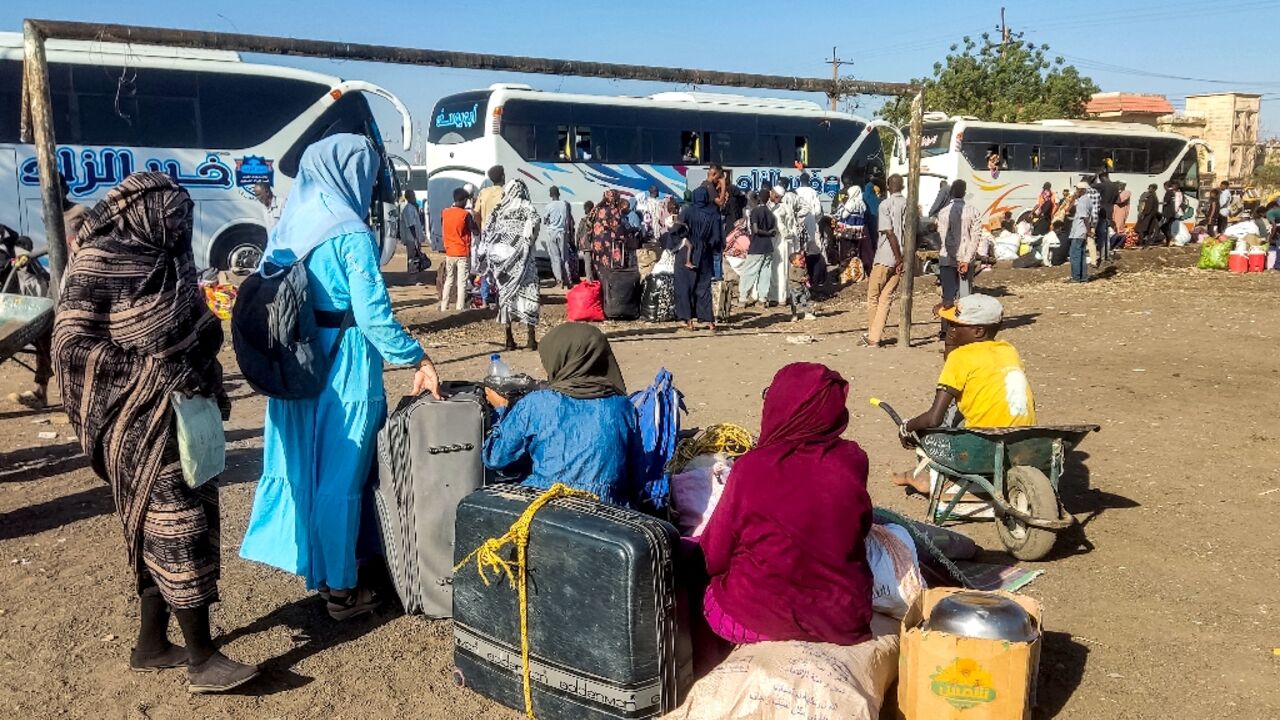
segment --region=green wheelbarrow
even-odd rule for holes
[[[939,526],[953,520],[973,519],[971,514],[958,514],[957,509],[966,496],[990,508],[1002,543],[1014,558],[1029,561],[1041,560],[1051,552],[1058,532],[1075,525],[1076,520],[1062,508],[1058,494],[1059,481],[1064,471],[1066,455],[1091,433],[1100,430],[1099,425],[1065,425],[1000,428],[937,428],[918,434],[916,445],[921,461],[917,470],[928,468],[937,474],[929,495],[926,520]],[[873,399],[871,403],[886,411],[899,427],[904,424],[902,418],[886,403]]]
[[[12,359],[29,370],[33,369],[16,356],[19,352],[49,330],[54,320],[54,302],[51,298],[25,295],[13,292],[17,285],[18,269],[13,268],[0,294],[0,363]],[[44,253],[33,256],[31,262],[36,262]]]

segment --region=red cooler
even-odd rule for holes
[[[1249,263],[1248,256],[1243,253],[1231,252],[1228,258],[1228,270],[1232,273],[1247,273],[1249,270]]]
[[[1263,272],[1266,267],[1267,252],[1263,251],[1252,251],[1247,254],[1248,272],[1252,273],[1257,272]]]

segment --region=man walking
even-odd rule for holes
[[[902,194],[904,182],[900,175],[894,174],[887,179],[888,198],[879,205],[880,224],[878,234],[878,242],[868,283],[868,333],[862,337],[864,344],[873,347],[880,347],[884,328],[905,267],[902,244],[907,223],[915,221],[914,213],[908,213],[907,202]]]
[[[939,254],[939,278],[942,288],[942,308],[952,308],[959,297],[971,294],[969,279],[970,265],[976,255],[980,238],[980,212],[965,202],[967,183],[958,179],[951,184],[951,202],[938,213],[938,229],[942,242]]]
[[[1095,196],[1094,194],[1096,220],[1094,224],[1096,261],[1099,266],[1110,259],[1110,242],[1112,218],[1119,194],[1119,189],[1116,183],[1110,181],[1108,170],[1104,167],[1099,173],[1094,184]]]
[[[570,241],[574,227],[574,222],[570,205],[560,198],[560,189],[553,185],[549,190],[550,201],[545,205],[541,240],[550,262],[553,274],[557,283],[566,289],[570,287],[575,274],[574,269],[569,267],[565,259],[573,254],[567,252],[566,243]]]
[[[1075,202],[1075,210],[1069,235],[1070,247],[1071,281],[1076,282],[1089,282],[1086,252],[1086,245],[1090,231],[1099,215],[1095,198],[1090,192],[1091,188],[1089,183],[1082,181],[1076,185]]]
[[[407,269],[409,273],[416,273],[424,271],[427,267],[426,258],[422,251],[421,247],[423,240],[423,225],[417,204],[415,191],[408,189],[404,193],[404,203],[400,210],[399,225],[399,231],[401,242],[405,245],[407,253]]]
[[[443,267],[437,273],[443,278],[439,284],[440,312],[446,312],[450,299],[455,299],[455,309],[462,310],[465,306],[470,267],[470,255],[473,242],[477,239],[479,231],[472,213],[466,209],[470,196],[464,188],[460,187],[453,190],[453,205],[441,212],[442,242],[446,256]]]
[[[489,217],[502,199],[505,182],[505,168],[500,165],[495,165],[488,170],[487,175],[492,184],[480,190],[476,198],[475,204],[477,225],[483,230],[486,226]]]

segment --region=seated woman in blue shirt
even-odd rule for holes
[[[590,324],[566,323],[548,332],[538,350],[548,377],[549,388],[530,393],[508,407],[508,400],[488,389],[489,400],[501,412],[501,419],[485,443],[483,458],[486,467],[501,471],[532,467],[522,485],[547,489],[557,482],[595,494],[604,502],[630,507],[637,505],[639,489],[627,461],[640,442],[636,412],[627,395],[623,378],[607,340],[601,331]]]

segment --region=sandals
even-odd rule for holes
[[[167,649],[158,653],[144,653],[135,648],[131,652],[129,662],[130,669],[136,672],[143,672],[150,673],[172,668],[188,666],[188,653],[184,647],[171,644]]]
[[[259,667],[235,662],[219,652],[216,652],[201,664],[188,666],[188,691],[194,694],[217,693],[225,692],[241,686],[257,677],[259,673]]]
[[[44,391],[34,390],[30,390],[17,394],[9,394],[8,399],[26,408],[34,410],[44,410],[47,406],[47,396]]]
[[[376,593],[368,589],[357,588],[342,595],[330,591],[326,607],[329,614],[334,620],[343,621],[373,612],[380,604],[381,600]]]

